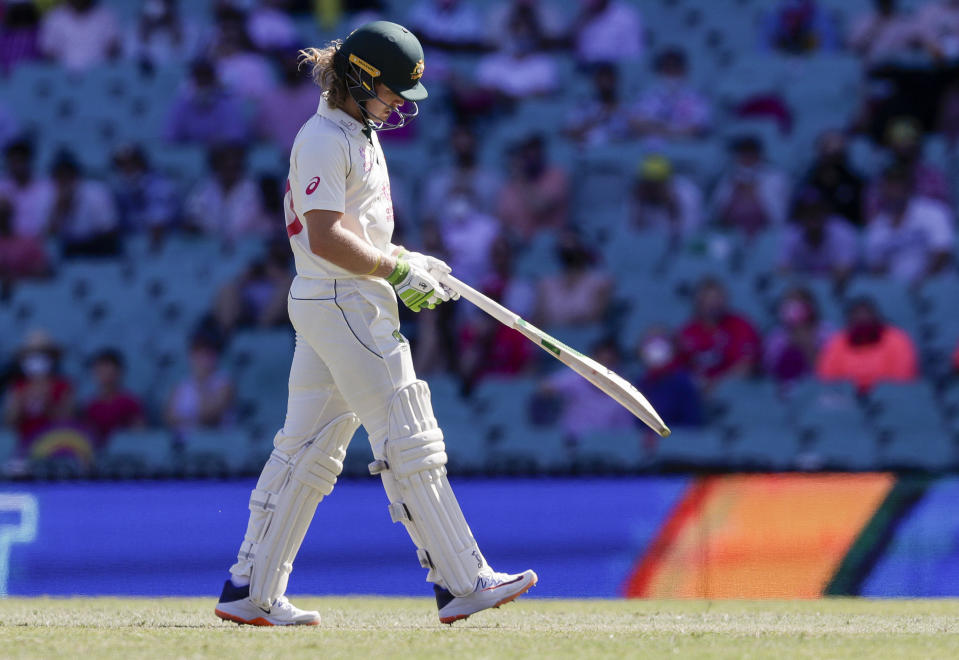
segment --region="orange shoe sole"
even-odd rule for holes
[[[262,626],[266,627],[267,626],[272,627],[276,625],[261,616],[250,620],[243,619],[237,616],[216,609],[215,612],[216,616],[224,620],[236,623],[241,625]],[[319,622],[310,622],[312,623],[298,624],[289,624],[292,625],[304,625],[315,626],[319,624]]]

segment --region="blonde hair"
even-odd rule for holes
[[[335,63],[335,55],[342,44],[342,40],[333,40],[325,47],[321,49],[311,47],[299,51],[298,56],[299,66],[309,65],[312,80],[327,93],[327,104],[333,109],[344,108],[350,96],[346,83],[336,71]]]

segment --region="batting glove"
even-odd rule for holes
[[[418,312],[424,308],[433,309],[442,302],[449,300],[449,296],[433,275],[420,264],[409,261],[402,253],[396,260],[396,265],[394,269],[386,279],[393,287],[401,301],[414,312]]]
[[[437,258],[417,252],[404,250],[399,253],[399,256],[404,258],[412,265],[418,265],[425,269],[434,278],[439,282],[442,289],[447,295],[447,299],[452,300],[458,300],[460,295],[444,286],[441,281],[443,276],[451,273],[451,267],[445,262]]]

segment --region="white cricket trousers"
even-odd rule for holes
[[[291,287],[288,308],[290,319],[296,332],[296,341],[289,381],[289,396],[285,424],[275,439],[275,448],[293,456],[325,426],[338,416],[351,411],[358,416],[370,436],[386,434],[389,406],[395,391],[416,380],[409,345],[399,332],[397,299],[391,286],[382,279],[361,278],[336,280],[320,280],[297,277]]]

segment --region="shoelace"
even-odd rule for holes
[[[487,574],[481,573],[478,577],[479,585],[478,589],[484,589],[494,585],[496,583],[505,581],[509,575],[505,573],[495,572],[492,571]]]

